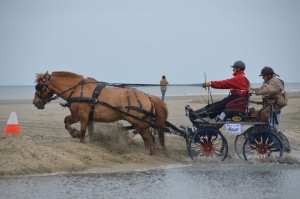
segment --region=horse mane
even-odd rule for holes
[[[55,71],[54,73],[53,71],[51,75],[53,76],[60,77],[66,77],[81,78],[82,80],[83,76],[81,75],[80,75],[70,72],[62,71]]]
[[[69,77],[78,78],[82,79],[83,77],[84,76],[80,75],[70,72],[62,71],[54,71],[56,72],[52,72],[51,75],[58,77]],[[43,76],[46,74],[48,74],[48,70],[45,74],[41,73],[36,74],[36,78],[35,83],[38,83],[39,80],[45,77]]]

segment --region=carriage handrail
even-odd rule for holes
[[[263,102],[261,101],[249,100],[249,103],[251,103],[259,105],[263,105]]]

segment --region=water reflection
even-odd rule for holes
[[[0,179],[0,184],[1,198],[29,198],[33,199],[54,198],[82,198],[176,198],[213,198],[297,198],[300,193],[300,165],[262,164],[253,165],[245,164],[202,164],[177,168],[173,168],[136,172],[105,174],[75,174],[48,176],[30,177]]]

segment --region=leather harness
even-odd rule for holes
[[[155,129],[160,128],[164,129],[164,131],[169,132],[168,128],[158,126],[151,121],[147,121],[145,118],[149,116],[153,118],[155,116],[153,112],[150,112],[143,109],[142,104],[135,91],[135,89],[132,89],[137,100],[139,104],[139,107],[135,106],[131,106],[130,101],[129,94],[129,90],[131,89],[127,89],[127,94],[128,106],[116,107],[109,104],[103,101],[98,100],[99,97],[104,87],[108,85],[106,82],[96,82],[98,83],[94,90],[91,98],[85,97],[83,97],[83,92],[84,84],[87,84],[86,79],[83,78],[80,82],[68,89],[47,100],[49,102],[56,99],[62,95],[64,93],[71,91],[66,103],[64,104],[60,104],[64,107],[69,107],[70,110],[73,117],[73,112],[71,108],[71,104],[76,102],[83,103],[92,103],[91,108],[89,114],[89,122],[93,121],[94,110],[95,108],[95,104],[99,104],[103,106],[108,107],[120,113],[135,119],[142,122],[147,123],[150,127],[155,128]],[[48,87],[51,75],[50,74],[47,82],[46,79],[46,73],[42,79],[41,79],[45,85],[45,89],[44,87],[43,91],[39,83],[36,85],[36,89],[40,91],[40,95],[36,94],[41,100],[42,98],[42,93],[46,91],[52,95],[52,92]],[[80,84],[81,86],[81,92],[80,97],[72,97],[72,96],[76,89]],[[142,119],[129,113],[130,110],[133,110],[137,112],[142,113],[145,115]],[[127,112],[126,112],[120,109],[127,109]],[[151,109],[153,110],[153,103]]]
[[[134,93],[140,106],[141,107],[133,106],[130,103],[129,93],[129,89],[127,89],[127,94],[128,106],[116,107],[109,104],[103,101],[98,100],[99,97],[103,88],[108,85],[106,83],[100,82],[95,88],[92,95],[92,98],[83,97],[82,95],[79,97],[70,97],[67,101],[67,106],[71,109],[70,105],[75,102],[86,103],[91,103],[91,106],[89,114],[89,122],[93,121],[94,110],[95,108],[95,104],[100,104],[100,105],[108,107],[120,113],[138,120],[141,121],[145,122],[152,127],[156,127],[152,123],[147,121],[142,118],[137,117],[131,114],[129,114],[129,111],[132,110],[145,114],[144,118],[145,117],[149,116],[154,117],[154,113],[147,111],[142,108],[142,105],[135,91],[133,90]],[[126,112],[120,109],[127,109],[127,112]]]

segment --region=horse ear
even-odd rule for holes
[[[36,75],[35,83],[38,83],[39,75],[37,72]]]
[[[48,75],[48,69],[45,74]]]
[[[35,83],[39,83],[38,82],[43,76],[43,74],[41,73],[36,73],[36,78]]]

